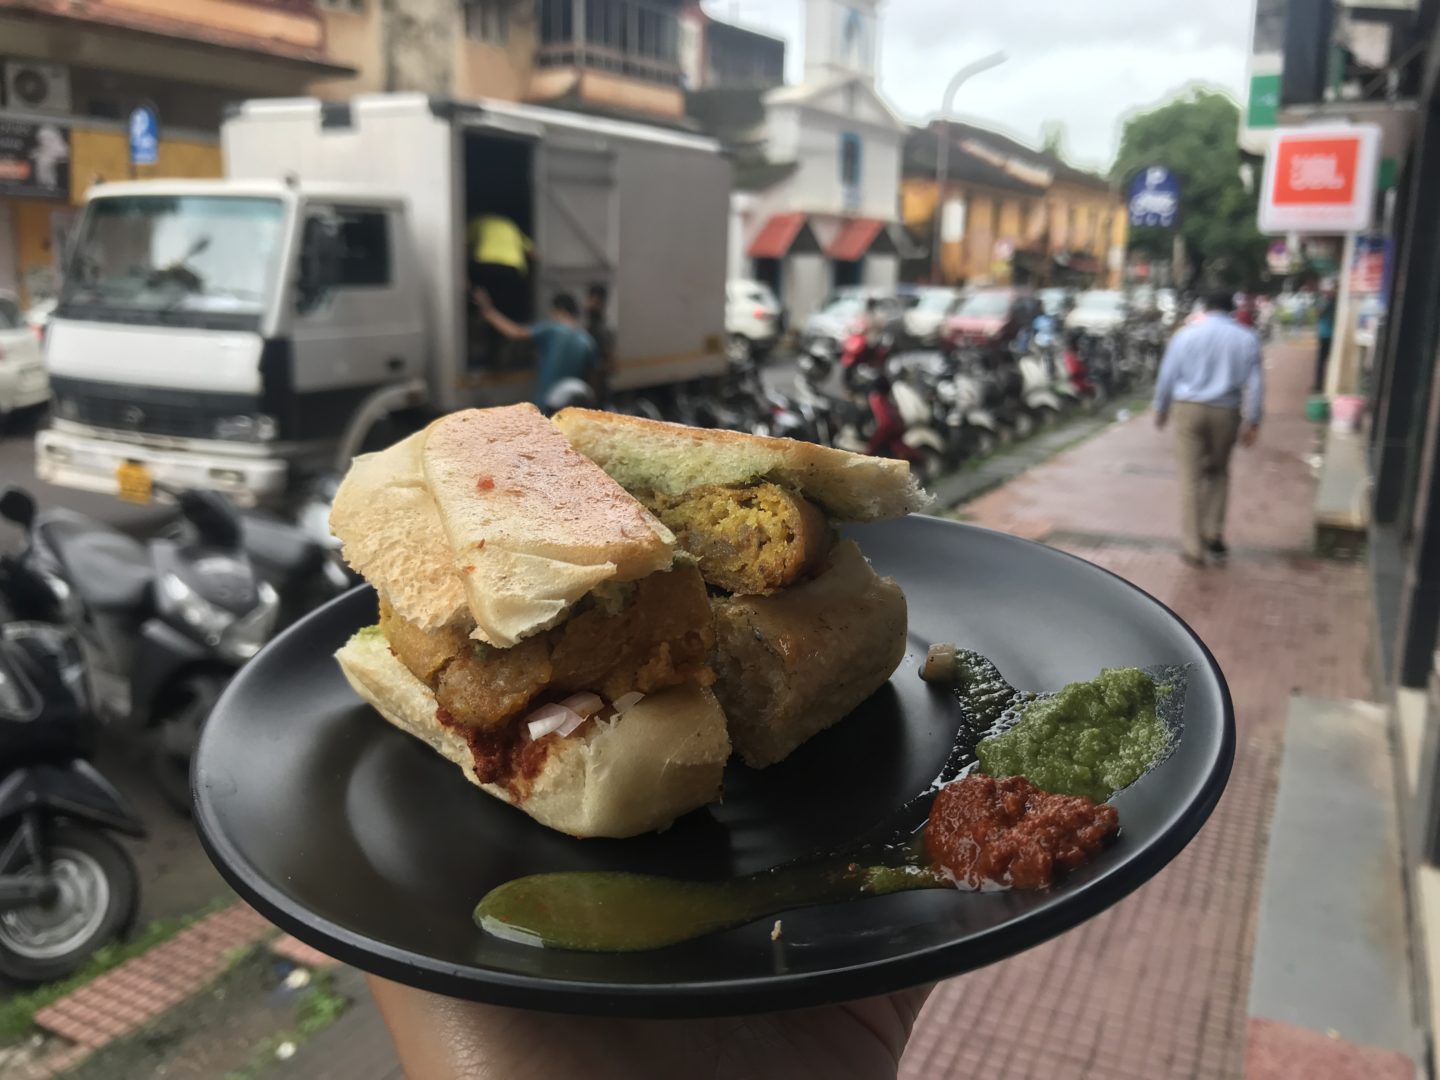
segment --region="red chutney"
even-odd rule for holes
[[[1118,831],[1118,814],[1113,807],[1082,796],[1056,795],[1041,791],[1023,777],[994,778],[976,773],[942,787],[933,804],[923,833],[930,858],[959,882],[978,888],[985,880],[1018,889],[1037,889],[1049,886],[1058,872],[1076,868]]]

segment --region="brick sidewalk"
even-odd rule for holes
[[[901,1076],[1124,1080],[1231,1080],[1243,1074],[1246,1004],[1261,870],[1287,700],[1293,690],[1321,697],[1368,698],[1369,599],[1364,568],[1310,559],[1313,429],[1302,416],[1311,349],[1287,344],[1269,350],[1267,419],[1258,448],[1237,454],[1228,539],[1234,552],[1228,569],[1191,570],[1179,563],[1178,504],[1170,444],[1145,414],[1041,466],[967,507],[966,519],[1050,542],[1128,578],[1180,613],[1211,647],[1229,681],[1237,713],[1238,753],[1228,790],[1207,827],[1170,867],[1124,903],[1054,942],[939,987],[925,1010],[904,1062]]]

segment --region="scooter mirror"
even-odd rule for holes
[[[22,489],[8,486],[0,495],[0,516],[27,530],[32,526],[36,512],[36,507],[33,497]]]

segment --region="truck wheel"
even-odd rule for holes
[[[54,903],[0,912],[0,977],[21,984],[39,984],[63,978],[81,968],[97,949],[123,936],[133,923],[139,900],[139,877],[130,856],[111,836],[74,824],[61,824],[48,829],[47,856],[60,893]],[[33,867],[23,866],[17,871],[21,877],[33,875]]]
[[[212,672],[191,675],[172,689],[166,710],[161,714],[154,736],[151,764],[157,788],[167,803],[180,814],[188,817],[192,811],[190,766],[201,728],[223,692],[228,678]]]

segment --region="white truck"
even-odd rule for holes
[[[607,285],[615,362],[611,388],[621,391],[694,380],[723,372],[729,163],[712,140],[635,124],[510,103],[457,103],[416,95],[374,95],[339,104],[311,99],[261,100],[240,105],[221,127],[226,180],[107,183],[93,188],[69,255],[62,295],[48,330],[47,357],[53,392],[52,423],[37,435],[37,473],[49,482],[145,500],[155,485],[219,489],[244,505],[286,502],[312,476],[343,469],[349,459],[446,410],[524,399],[534,383],[533,356],[478,346],[487,333],[469,301],[467,222],[483,212],[508,216],[535,244],[523,319],[543,317],[553,294]]]

